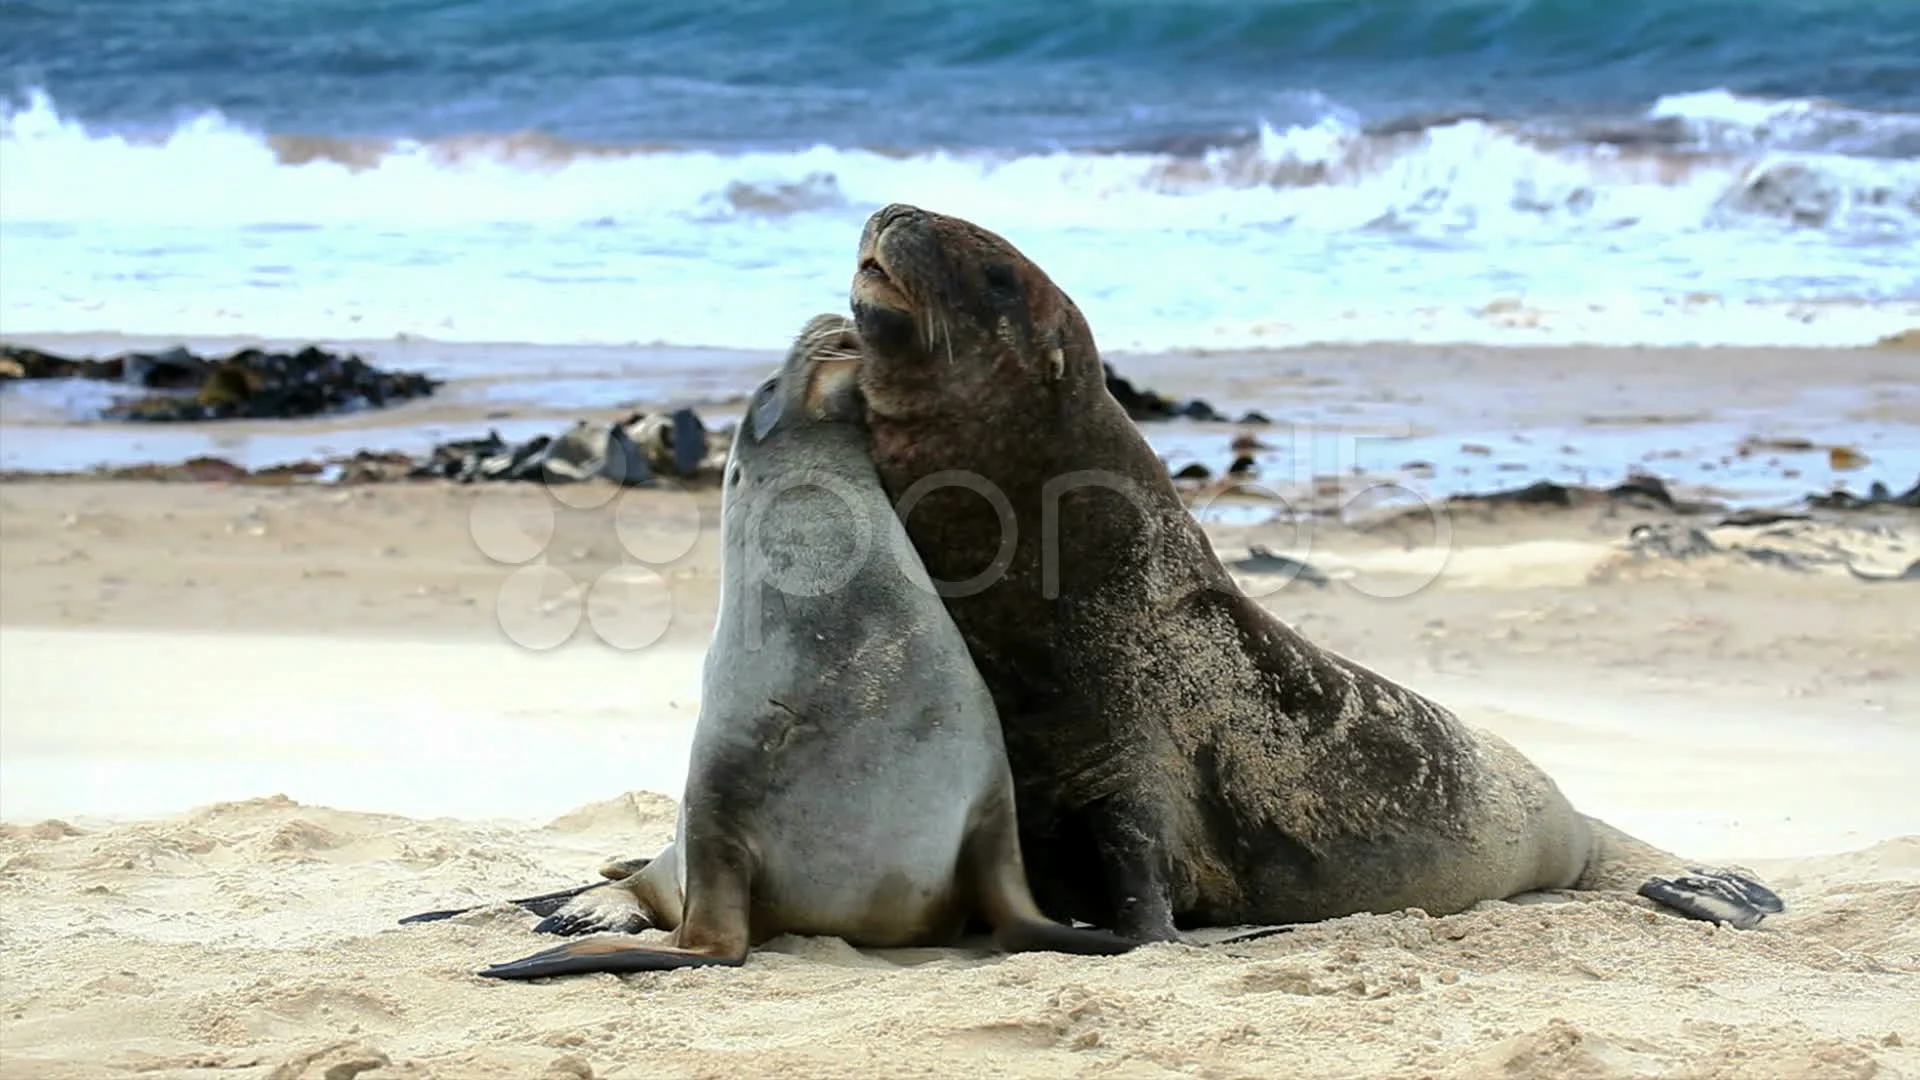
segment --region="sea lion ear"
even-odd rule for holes
[[[778,424],[785,405],[780,379],[768,379],[757,391],[750,410],[750,420],[753,437],[756,441],[765,440]]]

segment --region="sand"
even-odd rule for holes
[[[1722,559],[1634,562],[1619,543],[1647,511],[1456,514],[1444,550],[1404,531],[1321,526],[1310,541],[1271,523],[1209,527],[1224,555],[1258,542],[1302,552],[1335,580],[1326,589],[1247,578],[1266,604],[1314,638],[1446,702],[1534,755],[1584,808],[1673,851],[1757,869],[1792,906],[1756,932],[1721,931],[1614,900],[1356,916],[1225,949],[1161,945],[1111,960],[950,950],[856,951],[835,940],[781,938],[742,969],[501,984],[472,971],[544,947],[528,915],[498,904],[446,923],[398,926],[401,915],[583,883],[605,858],[652,852],[668,835],[694,717],[717,570],[712,496],[637,493],[573,508],[532,486],[288,489],[34,481],[0,486],[0,1077],[379,1079],[394,1077],[1920,1077],[1920,642],[1911,628],[1916,586]],[[483,549],[566,576],[543,592]],[[588,588],[639,555],[654,575],[610,578],[627,592]],[[1920,542],[1912,515],[1878,524]]]

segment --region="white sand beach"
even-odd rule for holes
[[[1760,872],[1791,906],[1755,932],[1726,931],[1611,900],[1544,906],[1497,903],[1443,919],[1416,912],[1356,916],[1228,948],[1152,946],[1125,957],[1001,956],[982,949],[859,952],[837,941],[781,939],[742,968],[510,985],[474,976],[477,967],[543,948],[530,915],[501,905],[443,923],[397,926],[399,916],[584,883],[607,857],[651,853],[668,835],[694,717],[717,570],[712,497],[633,492],[580,511],[534,485],[324,488],[35,481],[0,486],[0,1076],[25,1078],[780,1077],[1920,1077],[1920,645],[1912,631],[1910,585],[1798,572],[1727,558],[1634,564],[1617,543],[1646,512],[1602,509],[1455,514],[1447,551],[1329,525],[1305,553],[1332,585],[1247,583],[1301,630],[1501,732],[1551,770],[1582,807],[1692,859],[1739,862]],[[574,590],[527,597],[475,543],[479,531],[553,525],[546,558],[580,584],[642,550],[662,560],[651,601],[611,609]],[[1299,540],[1290,530],[1259,524],[1210,529],[1223,554]],[[573,640],[531,651],[502,632],[535,605]],[[621,618],[653,620],[649,648],[621,650]]]

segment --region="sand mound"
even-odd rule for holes
[[[1416,913],[1356,916],[1229,948],[1154,946],[1120,959],[996,955],[976,949],[859,952],[836,940],[782,938],[741,969],[507,985],[470,972],[549,943],[528,933],[533,917],[501,905],[443,923],[397,926],[400,915],[589,881],[604,858],[649,853],[671,833],[674,804],[659,795],[636,793],[578,808],[541,828],[344,812],[273,797],[215,805],[171,818],[100,826],[62,820],[0,826],[5,1034],[0,1073],[10,1077],[232,1077],[319,1080],[431,1077],[1040,1076],[1159,1077],[1882,1077],[1920,1074],[1920,837],[1905,837],[1854,853],[1763,865],[1794,908],[1757,933],[1724,931],[1611,901],[1524,906],[1500,903],[1442,919]]]

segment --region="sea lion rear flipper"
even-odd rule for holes
[[[1271,926],[1246,928],[1222,937],[1194,941],[1199,947],[1211,947],[1242,943],[1266,938],[1293,931],[1298,928],[1299,924],[1282,924]]]
[[[568,901],[592,889],[599,888],[601,881],[529,897],[503,901],[545,918],[566,906]],[[629,857],[611,861],[598,869],[602,878],[611,881],[624,880],[644,870],[656,857]],[[402,924],[445,920],[460,915],[494,906],[497,901],[458,909],[444,909],[419,913],[397,920]]]
[[[596,882],[530,897],[487,903],[458,909],[446,909],[423,912],[398,919],[399,924],[407,924],[443,920],[491,907],[503,902],[519,907],[533,914],[545,917],[562,908],[572,899],[590,890],[602,887],[606,882]]]
[[[1652,876],[1637,889],[1639,895],[1671,909],[1686,917],[1703,921],[1728,924],[1740,929],[1750,929],[1759,925],[1766,915],[1784,912],[1785,905],[1778,895],[1751,877],[1727,869],[1689,867],[1690,873],[1671,877]]]
[[[737,956],[716,956],[674,948],[650,946],[601,938],[593,938],[559,945],[513,961],[492,965],[476,973],[489,978],[520,980],[573,974],[663,971],[690,967],[727,966],[738,967],[744,963],[744,950]]]

